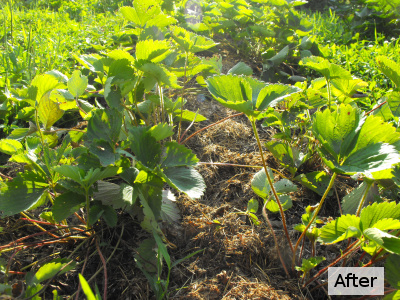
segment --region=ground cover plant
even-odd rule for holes
[[[399,296],[400,215],[399,192],[400,135],[398,131],[400,72],[397,38],[389,39],[375,29],[374,40],[367,40],[369,35],[349,37],[350,26],[333,12],[324,13],[301,10],[306,1],[174,1],[84,1],[78,5],[63,1],[32,1],[24,5],[10,0],[1,2],[4,15],[0,95],[3,133],[0,142],[3,163],[0,185],[0,234],[5,242],[0,245],[1,294],[21,298],[40,299],[69,297],[99,299],[131,296],[139,299],[154,298],[321,298],[326,297],[326,272],[329,266],[385,266],[386,299],[395,299]],[[55,33],[42,25],[43,20],[60,30]],[[323,34],[320,28],[325,26],[336,29]],[[33,8],[40,13],[33,19]]]

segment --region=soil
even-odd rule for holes
[[[169,250],[172,262],[199,250],[204,250],[172,269],[169,286],[169,298],[174,299],[323,299],[327,297],[323,289],[314,290],[302,289],[300,281],[294,276],[287,278],[279,260],[271,233],[259,210],[258,217],[261,224],[255,227],[245,215],[239,213],[246,211],[248,201],[253,198],[258,199],[250,187],[251,179],[261,166],[261,159],[250,124],[246,117],[242,115],[227,120],[191,138],[186,144],[195,153],[202,163],[198,168],[205,180],[207,188],[204,196],[199,200],[192,200],[183,194],[176,195],[181,214],[181,222],[174,224],[164,224],[163,229],[170,245]],[[73,239],[67,244],[56,243],[31,247],[19,252],[9,251],[0,256],[8,265],[9,270],[20,272],[32,270],[53,258],[71,256],[84,263],[76,270],[67,273],[48,283],[45,299],[51,298],[51,290],[56,289],[60,295],[71,295],[78,290],[78,273],[82,273],[86,279],[91,279],[103,292],[104,278],[107,273],[107,290],[109,299],[155,299],[145,275],[137,268],[134,260],[135,250],[141,241],[150,236],[140,226],[138,221],[133,219],[126,213],[120,211],[119,222],[116,228],[109,228],[100,221],[94,229],[100,243],[97,247],[94,237],[85,240]],[[204,115],[209,120],[194,125],[189,131],[187,136],[199,129],[236,113],[223,107],[207,95],[207,100],[199,102],[196,97],[189,98],[186,108]],[[298,224],[306,206],[317,204],[321,197],[300,185],[298,192],[291,194],[294,205],[286,214],[288,227],[293,242],[300,235],[292,229],[294,225]],[[16,217],[0,220],[3,231],[0,236],[1,244],[5,245],[22,237],[40,232],[33,224]],[[270,214],[270,220],[277,234],[281,254],[289,267],[290,264],[290,249],[284,237],[279,214]],[[335,194],[326,201],[321,216],[337,216],[338,206]],[[336,188],[340,198],[354,186],[354,182],[343,179],[337,181]],[[340,253],[339,248],[319,247],[320,255],[326,255],[329,262]],[[224,73],[241,60],[236,54],[224,58]],[[268,141],[275,132],[275,128],[263,128],[259,126],[259,131],[262,142]],[[272,156],[266,151],[266,159],[269,166],[288,176]],[[37,242],[51,237],[42,235],[29,238],[26,242]],[[105,260],[109,259],[106,272],[102,269],[103,265],[98,251],[99,247]],[[15,176],[15,167],[1,170],[5,176]],[[25,276],[10,274],[8,280],[17,283]],[[255,166],[245,167],[222,165],[212,165],[212,163],[224,163]],[[321,168],[318,164],[310,166],[308,172]],[[84,293],[80,292],[76,299],[82,299]]]

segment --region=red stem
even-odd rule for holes
[[[266,205],[268,202],[267,200],[263,206],[262,213],[268,224],[271,230],[275,244],[277,252],[278,255],[285,272],[288,278],[290,277],[289,273],[287,269],[284,261],[281,255],[276,236],[273,228],[272,225],[269,220],[268,216],[266,212]]]
[[[388,102],[386,101],[383,102],[376,107],[369,111],[364,114],[367,115],[374,111],[382,106]]]
[[[96,238],[96,247],[97,249],[102,262],[104,270],[104,288],[103,299],[106,300],[107,300],[107,286],[108,282],[107,271],[106,262],[98,244],[98,240]]]
[[[324,273],[328,270],[328,268],[333,266],[339,262],[350,254],[359,249],[361,247],[356,247],[358,248],[350,249],[350,250],[339,257],[329,265],[322,269],[315,275],[304,284],[303,287],[305,287],[315,280]],[[357,241],[352,244],[352,245],[356,243]]]

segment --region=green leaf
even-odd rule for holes
[[[85,197],[83,195],[74,193],[69,191],[60,195],[55,198],[54,203],[52,207],[52,211],[55,221],[60,222],[79,210],[82,205],[85,201]]]
[[[119,59],[115,61],[111,64],[109,68],[108,75],[109,78],[113,77],[113,79],[118,80],[130,80],[134,79],[134,75],[135,71],[134,70],[131,66],[131,62],[126,58],[122,58],[124,59]]]
[[[366,147],[356,151],[347,158],[342,165],[335,164],[333,169],[338,172],[345,173],[350,175],[358,173],[361,173],[370,178],[374,178],[372,173],[375,172],[390,169],[392,168],[392,166],[400,162],[400,157],[399,153],[393,145],[379,143],[366,146]]]
[[[363,182],[350,193],[343,198],[342,203],[342,208],[343,214],[356,214],[358,207],[363,196],[368,186],[367,182]],[[367,194],[363,207],[364,207],[375,202],[376,197],[379,197],[379,193],[377,185],[373,184]]]
[[[373,227],[383,231],[391,230],[400,229],[400,220],[390,218],[386,218],[380,220],[373,225]]]
[[[167,249],[165,244],[163,242],[156,230],[153,227],[152,233],[153,231],[153,236],[157,244],[159,252],[162,256],[167,264],[169,271],[171,268],[171,260]]]
[[[0,151],[6,154],[11,155],[12,155],[16,153],[20,150],[23,149],[23,145],[18,141],[13,139],[1,139],[0,142]]]
[[[285,211],[291,208],[293,204],[292,205],[292,200],[290,196],[285,194],[284,195],[280,195],[279,197],[283,210]],[[274,213],[276,213],[280,212],[279,206],[276,201],[271,199],[267,204],[266,207],[268,210]]]
[[[137,198],[137,191],[131,186],[122,183],[120,185],[100,180],[97,183],[97,191],[95,191],[93,195],[93,199],[96,200],[101,201],[102,204],[106,206],[111,206],[115,209],[124,208],[132,205],[136,202]]]
[[[382,299],[384,300],[399,300],[400,298],[400,290],[396,290],[398,291],[395,291],[389,294],[385,295],[386,296]]]
[[[380,117],[371,115],[367,117],[360,130],[358,137],[352,153],[369,145],[380,143],[385,143],[393,145],[400,140],[400,133],[396,131],[396,128],[387,122],[383,122]]]
[[[150,61],[154,63],[157,63],[162,61],[171,53],[170,46],[167,40],[154,40],[148,39],[150,40],[139,41],[136,45],[136,52],[135,52],[137,60],[145,60]]]
[[[42,97],[38,107],[38,112],[39,118],[46,130],[49,130],[53,124],[57,121],[63,116],[64,112],[61,108],[60,110],[60,105],[49,98],[50,94],[48,93]]]
[[[104,140],[93,140],[90,144],[89,148],[90,152],[98,157],[102,166],[106,167],[107,166],[115,163],[120,157],[119,153],[115,153],[114,145]]]
[[[248,66],[248,65],[243,62],[239,62],[228,71],[227,74],[238,75],[248,75],[248,76],[253,74],[253,72],[252,68]]]
[[[163,221],[170,223],[178,222],[181,218],[179,209],[175,202],[176,200],[175,195],[169,190],[163,190],[162,193],[162,200],[160,216]]]
[[[99,300],[99,297],[96,297],[90,287],[89,284],[83,276],[79,272],[79,278],[82,289],[84,293],[87,298],[87,300]]]
[[[162,29],[167,26],[172,25],[177,23],[177,20],[171,16],[164,14],[158,14],[148,21],[146,25],[150,27],[153,26],[155,26],[161,29]]]
[[[251,87],[244,77],[242,77],[231,75],[223,75],[219,76],[215,76],[208,78],[206,82],[209,91],[213,96],[216,100],[226,107],[248,114],[251,114],[253,108],[251,100],[252,98],[252,92]]]
[[[364,121],[363,115],[359,113],[356,109],[349,105],[341,105],[337,111],[331,112],[327,109],[322,112],[318,112],[314,115],[312,131],[316,138],[322,143],[324,152],[328,152],[337,162],[341,158],[347,157],[353,149],[359,128],[361,128]]]
[[[379,221],[386,218],[399,219],[400,217],[400,203],[398,204],[394,201],[392,202],[375,203],[368,206],[362,210],[360,215],[361,221],[361,228],[364,230],[368,228],[375,227],[375,224]]]
[[[135,60],[135,59],[128,51],[120,49],[115,49],[105,54],[108,56],[108,57],[114,60],[119,60],[126,59],[130,61],[130,62],[134,62]]]
[[[338,110],[331,112],[328,109],[323,112],[317,112],[315,115],[312,130],[314,135],[320,142],[322,146],[318,150],[322,158],[327,165],[336,172],[349,174],[362,173],[368,177],[373,178],[371,173],[388,169],[400,161],[400,157],[398,152],[395,147],[385,143],[393,143],[398,141],[399,136],[390,125],[383,123],[378,117],[370,116],[365,119],[364,115],[359,110],[347,105],[341,104]]]
[[[123,97],[122,96],[120,88],[117,86],[113,85],[114,81],[115,80],[113,79],[118,80],[118,78],[112,77],[108,77],[104,86],[104,96],[107,103],[111,108],[116,109],[119,111],[123,111],[123,106],[121,105]]]
[[[189,52],[194,53],[207,50],[217,45],[213,40],[186,30],[183,28],[176,26],[172,27],[171,35],[173,39],[184,52]]]
[[[196,199],[200,198],[203,194],[206,187],[203,179],[201,175],[196,170],[192,168],[182,167],[171,167],[162,172],[163,177],[169,185],[182,192],[188,195],[191,199]]]
[[[392,254],[386,259],[385,264],[385,278],[390,284],[390,285],[394,288],[400,289],[400,267],[399,269],[400,263],[400,256]]]
[[[292,94],[300,91],[300,88],[279,84],[267,84],[249,77],[245,77],[232,75],[221,75],[219,76],[214,76],[207,79],[207,85],[210,92],[216,100],[226,107],[242,112],[249,116],[256,116],[261,112],[269,107],[272,107]]]
[[[141,227],[147,231],[149,232],[153,232],[153,228],[158,234],[161,234],[161,231],[158,225],[158,218],[156,217],[152,208],[149,204],[148,202],[143,195],[143,193],[139,193],[140,201],[143,207],[144,220],[141,223]],[[161,208],[161,203],[160,201],[160,205],[156,205],[157,212],[159,212]]]
[[[255,174],[251,182],[251,186],[254,192],[259,196],[264,199],[267,199],[271,190],[264,168]],[[268,168],[268,173],[269,171],[270,178],[274,178],[271,169]]]
[[[350,98],[358,91],[356,90],[362,89],[369,86],[368,85],[368,84],[360,79],[342,79],[336,78],[332,80],[332,88],[333,86],[332,93],[333,95],[339,98],[339,101],[347,103],[352,101],[355,99],[348,99]]]
[[[8,137],[8,139],[18,140],[22,140],[25,137],[37,131],[37,130],[36,126],[32,123],[29,125],[31,125],[30,128],[20,128],[14,129]]]
[[[64,84],[60,84],[58,79],[55,77],[51,75],[47,74],[41,74],[43,75],[38,75],[33,79],[29,88],[28,89],[28,98],[34,101],[37,101],[37,103],[40,103],[41,98],[46,94],[54,89],[61,87]]]
[[[115,210],[115,209],[110,206],[103,206],[104,208],[104,212],[102,215],[103,218],[107,225],[112,228],[116,226],[118,221],[118,216]]]
[[[94,169],[96,170],[90,169],[83,180],[83,181],[86,186],[89,187],[95,183],[96,182],[105,178],[112,177],[116,175],[118,173],[119,167],[115,166],[109,166],[101,170],[99,169]]]
[[[161,10],[159,6],[159,2],[152,0],[137,0],[132,3],[133,7],[124,6],[120,8],[120,11],[127,20],[143,28],[146,24],[148,22],[161,13]]]
[[[167,69],[160,65],[153,63],[145,63],[140,65],[136,63],[136,67],[143,72],[144,72],[144,76],[149,76],[155,79],[160,85],[164,85],[173,88],[180,88],[180,87],[177,83],[177,78],[175,74],[167,70]]]
[[[273,107],[281,101],[295,93],[296,93],[302,90],[297,87],[281,84],[271,84],[264,87],[259,93],[255,107],[261,112],[269,107]]]
[[[268,149],[280,163],[284,166],[289,169],[290,172],[294,175],[297,169],[302,165],[306,158],[307,157],[296,148],[291,146],[286,143],[279,141],[271,141],[265,144]]]
[[[68,81],[68,91],[76,98],[82,95],[85,91],[87,87],[88,83],[88,78],[80,73],[82,72],[78,70],[75,70],[72,75],[70,79]]]
[[[73,56],[77,61],[85,67],[93,72],[104,72],[103,64],[101,60],[99,59],[101,58],[100,56],[95,54],[90,54],[92,55],[79,55],[81,56],[73,55]]]
[[[121,130],[122,124],[122,118],[120,114],[115,109],[111,109],[103,110],[98,109],[93,112],[92,118],[88,121],[87,136],[89,140],[102,139],[113,145],[119,141],[119,135]]]
[[[83,184],[83,179],[85,175],[85,171],[77,166],[66,165],[62,165],[54,168],[55,171],[66,177],[71,179],[81,185]]]
[[[187,148],[183,145],[181,145],[176,142],[166,142],[164,150],[164,155],[163,153],[164,158],[162,159],[161,168],[171,167],[186,166],[195,166],[199,160],[197,158],[195,154],[193,154],[191,150]]]
[[[156,140],[156,141],[160,141],[173,135],[174,134],[173,127],[174,126],[169,125],[166,123],[160,123],[150,128],[149,131],[152,137],[153,136]]]
[[[269,68],[278,66],[280,64],[285,60],[289,53],[289,45],[287,45],[275,55],[272,57],[266,60],[267,63],[263,65],[265,70],[269,69]]]
[[[34,284],[38,284],[51,278],[55,276],[56,274],[61,275],[69,271],[74,269],[76,265],[76,263],[71,260],[67,258],[57,258],[47,263],[40,268],[39,269],[35,274],[32,280],[33,285]]]
[[[253,199],[249,200],[249,201],[247,205],[247,211],[245,212],[252,213],[257,213],[259,205],[258,201],[256,199]]]
[[[380,230],[376,228],[369,228],[365,230],[364,229],[363,234],[367,239],[371,240],[382,247],[389,252],[393,253],[400,254],[400,238]]]
[[[48,185],[45,178],[29,171],[25,173],[19,173],[16,178],[6,184],[2,185],[0,191],[0,217],[10,216],[36,207],[42,205],[47,201]]]
[[[307,273],[314,268],[323,261],[325,260],[325,257],[319,256],[315,257],[312,257],[308,259],[302,259],[302,266],[300,267],[295,267],[297,271],[301,271],[305,273]]]
[[[396,117],[400,117],[400,93],[398,92],[392,92],[385,96],[387,103],[388,106],[392,114]]]
[[[184,121],[191,122],[195,120],[195,122],[199,122],[207,120],[207,118],[200,114],[187,110],[183,110],[181,119],[181,111],[179,110],[175,110],[173,113],[175,119]]]
[[[341,79],[346,79],[351,80],[352,76],[350,72],[344,69],[338,65],[330,63],[329,61],[320,57],[314,56],[310,56],[312,57],[307,57],[302,60],[301,62],[306,66],[316,71],[320,72],[323,76],[329,80],[338,78]]]
[[[278,194],[283,193],[288,193],[297,191],[297,187],[294,183],[287,179],[281,179],[281,180],[275,183],[274,186]]]
[[[330,180],[331,177],[324,171],[316,171],[311,173],[303,174],[298,175],[300,176],[295,177],[295,180],[297,180],[304,186],[310,189],[318,194],[318,195],[323,196],[323,195],[327,188],[329,184]],[[333,190],[328,193],[328,196],[331,196],[333,194]]]
[[[400,75],[399,71],[400,69],[400,65],[395,62],[392,60],[384,56],[378,56],[377,58],[376,56],[376,61],[380,70],[381,71],[390,79],[394,82],[398,89],[400,86]]]
[[[361,238],[360,223],[360,218],[354,215],[344,215],[322,227],[320,230],[320,235],[319,240],[326,244],[331,244],[339,242],[347,239],[352,237],[356,237]]]
[[[88,221],[89,225],[93,225],[94,224],[98,221],[105,211],[105,206],[104,206],[100,204],[94,204],[96,205],[91,205],[88,217]]]
[[[135,127],[130,129],[130,135],[129,135],[131,142],[131,148],[135,156],[135,159],[141,162],[145,166],[153,170],[160,161],[161,153],[161,146],[151,134],[148,128],[144,127]]]

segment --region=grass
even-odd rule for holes
[[[93,52],[106,46],[110,48],[118,44],[118,33],[124,25],[125,21],[117,13],[107,11],[103,13],[97,12],[90,6],[73,17],[64,10],[56,11],[46,8],[42,9],[28,8],[15,5],[10,2],[6,5],[0,6],[2,11],[0,26],[0,87],[4,87],[7,82],[9,87],[29,84],[35,75],[54,69],[61,72],[70,73],[76,63],[70,54],[77,54]]]

